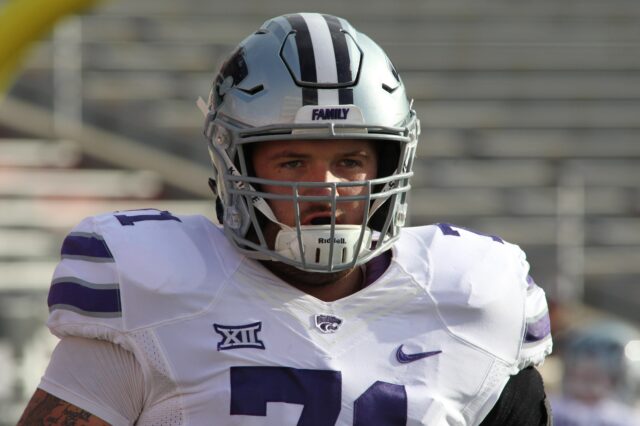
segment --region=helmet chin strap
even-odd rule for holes
[[[303,269],[309,268],[319,272],[332,272],[336,266],[343,266],[338,269],[343,269],[345,264],[352,263],[355,267],[355,260],[362,254],[370,251],[373,233],[366,224],[388,197],[376,199],[371,207],[365,224],[299,225],[299,232],[295,229],[278,221],[268,203],[262,199],[263,203],[257,203],[254,199],[254,206],[270,220],[281,228],[277,233],[273,249],[279,254],[302,264]],[[382,191],[387,190],[387,184]]]
[[[309,269],[320,272],[331,272],[344,269],[345,264],[351,264],[355,266],[355,262],[359,255],[370,250],[372,235],[370,228],[359,225],[301,225],[299,233],[294,230],[280,230],[276,237],[274,250],[279,254],[302,264],[302,269]]]

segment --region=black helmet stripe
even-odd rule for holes
[[[313,53],[313,46],[309,29],[305,20],[300,14],[287,15],[287,18],[292,28],[296,33],[295,37],[298,54],[300,69],[300,74],[303,81],[308,82],[317,82],[315,56]],[[302,95],[303,105],[318,105],[318,91],[314,88],[302,87]]]
[[[300,71],[300,79],[303,86],[303,104],[353,104],[353,90],[343,86],[349,84],[355,79],[349,43],[340,20],[334,16],[313,13],[291,14],[286,17],[294,33]],[[334,85],[342,85],[343,87],[330,87]]]
[[[337,17],[330,15],[323,15],[328,25],[332,40],[335,57],[337,72],[337,81],[340,83],[351,82],[353,78],[351,67],[351,58],[347,44],[346,35],[342,30],[342,25]],[[341,88],[339,91],[339,104],[353,104],[353,90],[349,88]]]
[[[342,28],[340,22],[335,16],[327,15],[323,15],[329,29],[335,57],[337,76],[337,82],[341,83],[350,82],[352,79],[351,68],[351,61],[346,39],[346,35],[342,32]]]

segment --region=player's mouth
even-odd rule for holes
[[[320,212],[309,215],[302,221],[302,225],[331,225],[331,212]],[[341,221],[338,215],[336,219],[336,224],[340,224]]]

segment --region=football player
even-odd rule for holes
[[[27,425],[47,419],[63,424],[212,425],[544,425],[551,421],[542,382],[535,368],[552,349],[545,293],[531,280],[523,251],[508,242],[448,224],[403,228],[420,125],[397,72],[381,48],[343,19],[311,12],[274,17],[243,41],[220,69],[207,102],[200,102],[215,173],[210,185],[215,195],[219,226],[201,216],[176,216],[169,212],[150,210],[109,213],[83,220],[66,238],[50,290],[48,326],[61,340],[20,424]]]

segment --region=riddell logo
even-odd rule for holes
[[[346,244],[346,239],[343,237],[339,238],[333,238],[333,240],[330,238],[318,238],[318,243],[321,244],[329,244],[333,242],[333,243],[338,244]]]
[[[314,108],[312,111],[312,121],[321,120],[346,120],[349,112],[349,108]]]

